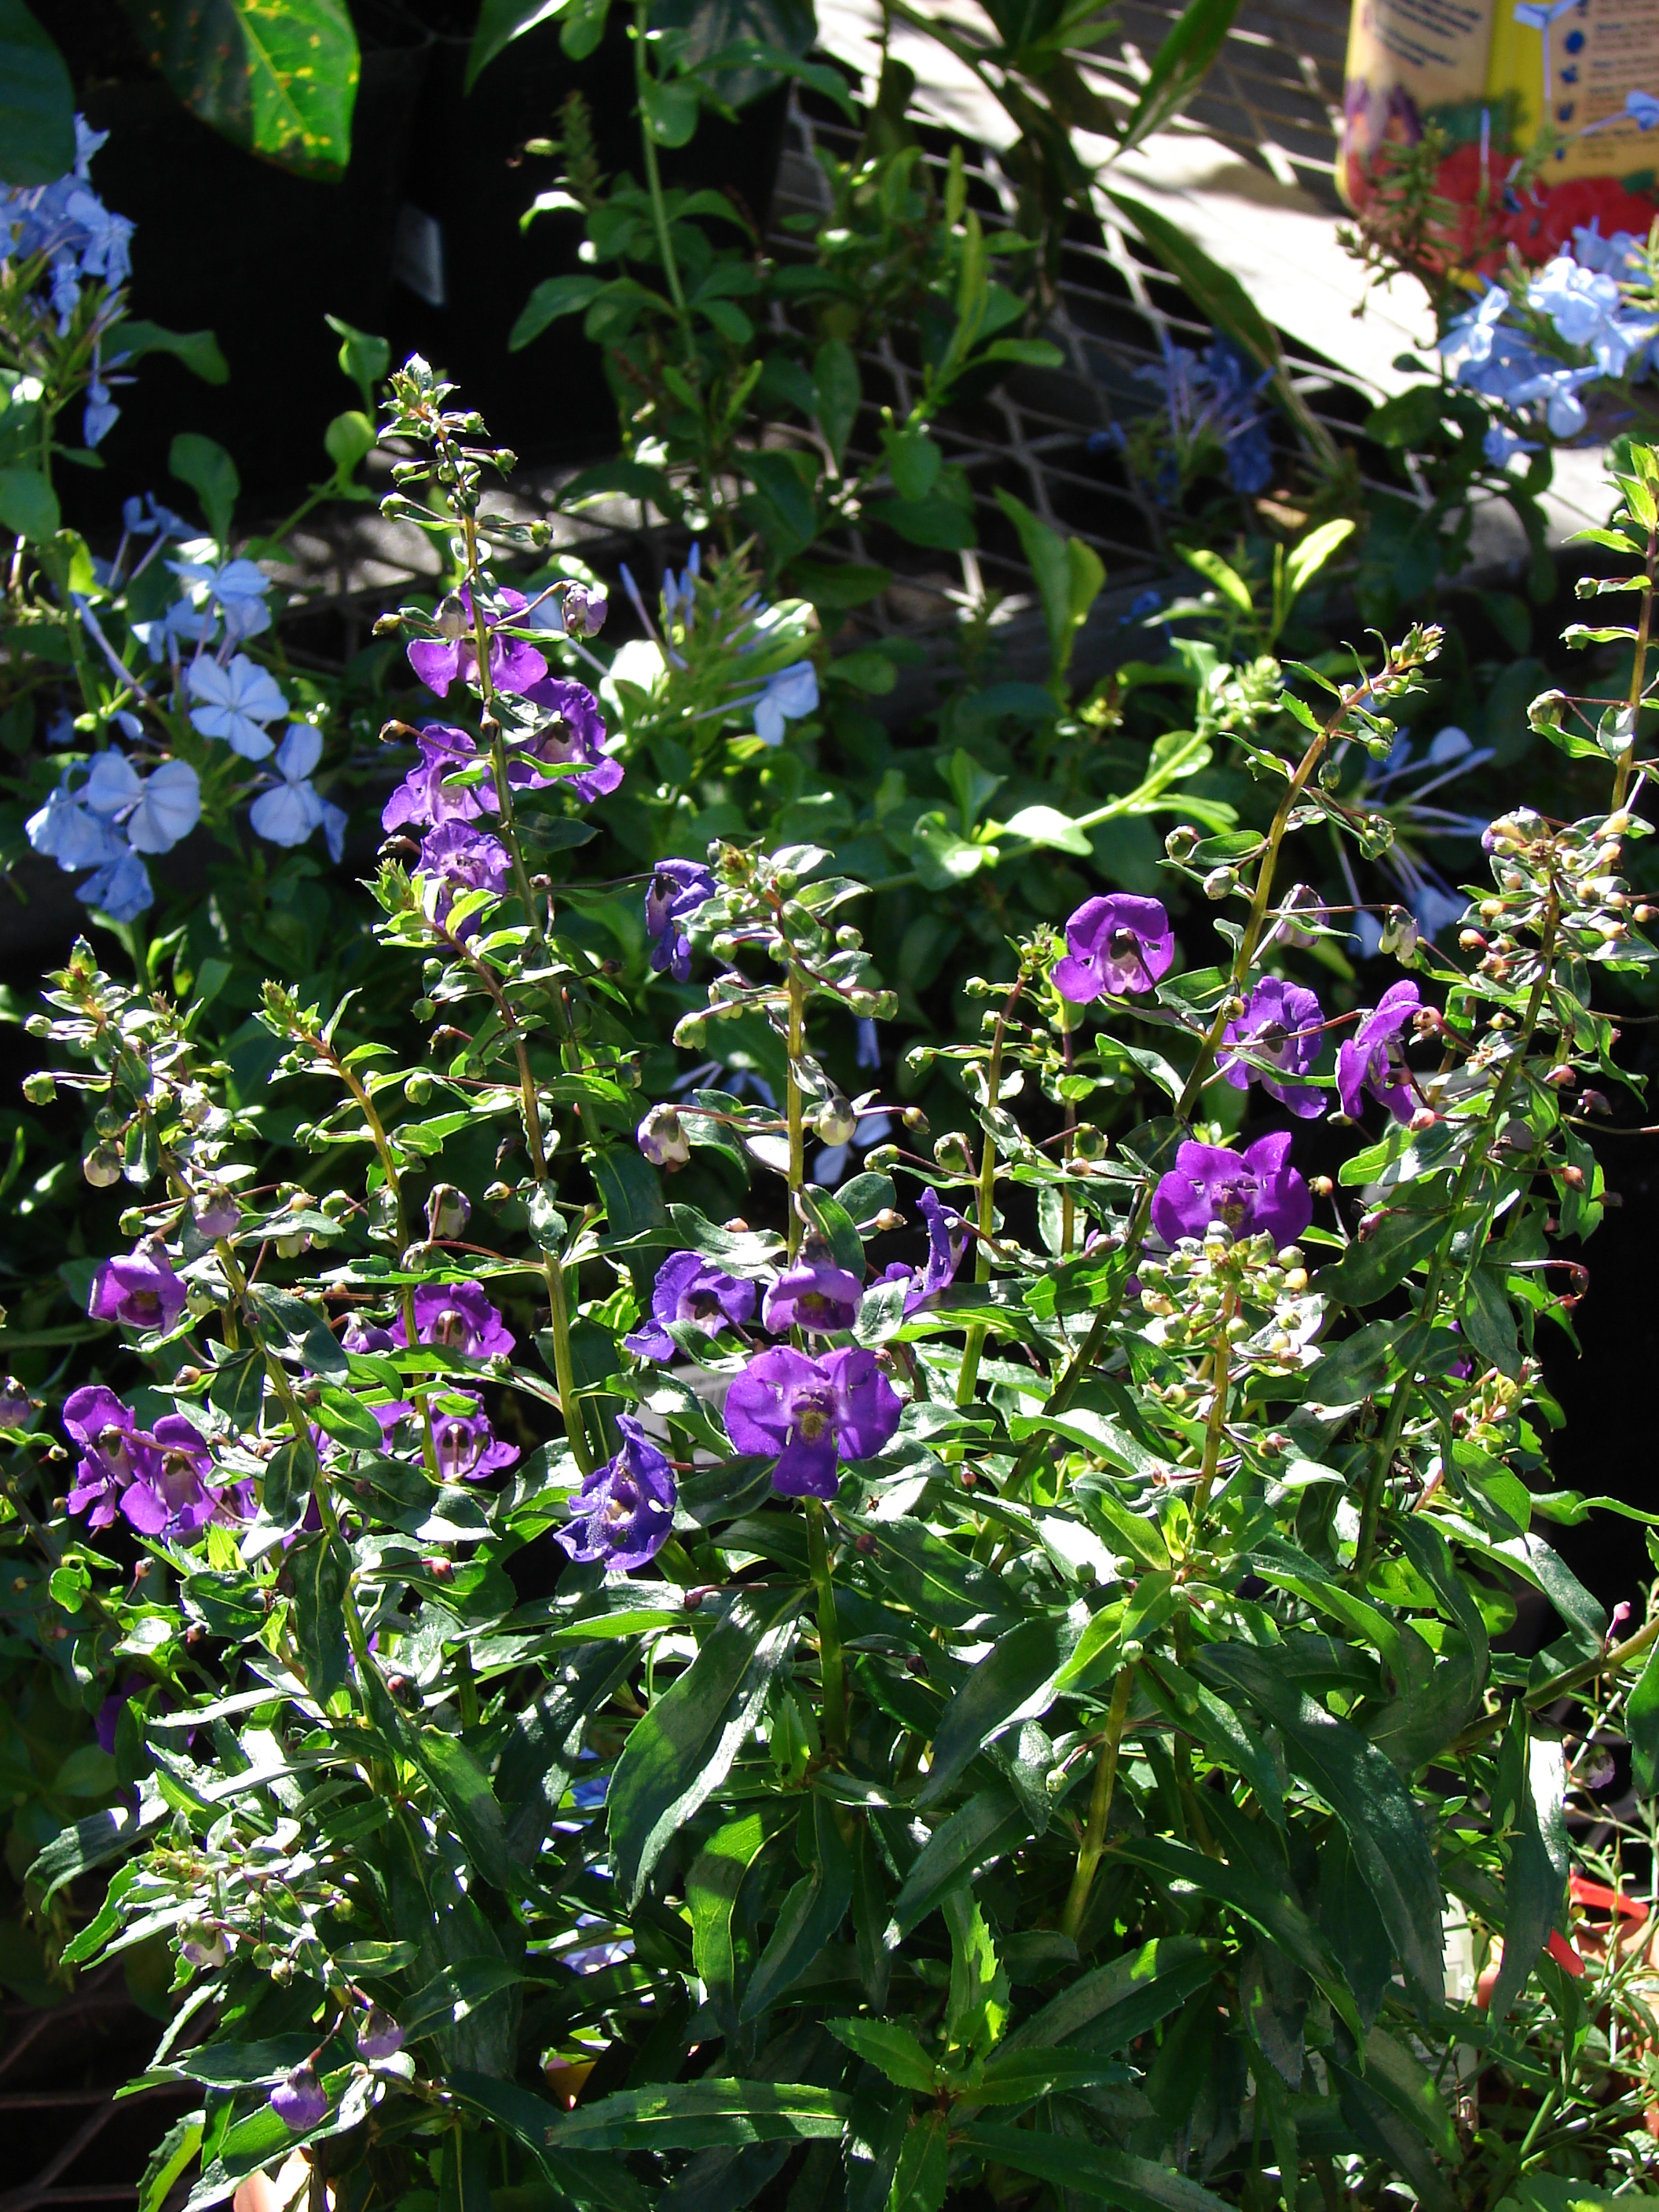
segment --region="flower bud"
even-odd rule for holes
[[[8,1375],[0,1382],[0,1428],[22,1429],[29,1420],[32,1407],[26,1388],[16,1377]]]
[[[55,1079],[50,1071],[36,1071],[25,1077],[21,1087],[26,1101],[33,1105],[42,1106],[53,1103],[57,1096]]]
[[[471,626],[465,605],[458,593],[452,592],[445,596],[437,611],[435,619],[439,634],[447,643],[457,643],[467,635]]]
[[[1218,902],[1227,898],[1237,886],[1238,879],[1237,870],[1230,866],[1218,866],[1204,877],[1201,887],[1206,898]]]
[[[471,1203],[464,1194],[449,1182],[441,1182],[434,1186],[427,1202],[428,1236],[432,1241],[456,1240],[464,1234],[471,1218]]]
[[[1200,832],[1191,825],[1183,823],[1174,828],[1166,835],[1165,846],[1166,855],[1173,861],[1179,863],[1188,860],[1200,842]]]
[[[289,2131],[297,2134],[311,2131],[326,2117],[329,2109],[328,2098],[312,2065],[308,2063],[290,2071],[269,2095],[269,2105]]]
[[[690,1144],[676,1109],[665,1101],[653,1107],[637,1127],[636,1140],[642,1154],[652,1164],[672,1169],[686,1164],[690,1158]]]
[[[83,1158],[83,1172],[86,1181],[94,1188],[109,1188],[120,1180],[124,1170],[120,1154],[111,1146],[100,1144]]]
[[[357,2046],[359,2056],[370,2062],[392,2057],[402,2049],[405,2033],[395,2019],[379,2006],[373,2006],[358,2032]]]
[[[854,1133],[856,1121],[845,1097],[833,1092],[818,1111],[813,1124],[817,1134],[828,1146],[837,1146],[848,1144]]]
[[[973,1164],[965,1137],[960,1131],[951,1131],[936,1139],[933,1149],[936,1164],[947,1173],[965,1175],[972,1172]]]

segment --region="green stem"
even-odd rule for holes
[[[642,154],[647,187],[666,282],[687,349],[690,350],[690,335],[685,300],[671,239],[660,177],[657,148],[649,117],[647,92],[653,82],[648,58],[648,0],[636,0],[635,30],[635,81],[640,110]]]
[[[1651,610],[1656,567],[1659,562],[1659,530],[1650,526],[1645,562],[1648,586],[1642,595],[1629,698],[1631,732],[1629,743],[1617,758],[1612,811],[1616,811],[1623,805],[1633,766],[1637,741],[1637,723],[1645,687],[1645,666],[1650,638]]]
[[[787,1254],[793,1261],[799,1247],[803,1227],[795,1200],[805,1182],[804,1100],[796,1073],[805,1051],[805,983],[799,970],[792,965],[788,982],[788,1015],[787,1091],[786,1094],[788,1151],[789,1216],[787,1224]]]
[[[975,1282],[988,1281],[991,1270],[990,1247],[994,1237],[994,1194],[998,1157],[994,1136],[988,1127],[983,1132],[978,1179]],[[1005,1001],[996,1021],[986,1073],[988,1109],[994,1113],[1000,1101],[1007,1024],[1025,987],[1024,976],[1018,979]],[[972,1403],[979,1370],[988,1332],[985,1323],[975,1322],[968,1329],[955,1400],[959,1407]]]
[[[826,1749],[840,1754],[846,1748],[847,1709],[844,1663],[827,1540],[823,1504],[817,1498],[808,1498],[806,1504],[809,1569],[816,1589],[822,1694],[822,1728]]]
[[[1127,1666],[1121,1669],[1114,1686],[1104,1738],[1095,1775],[1089,1813],[1074,1875],[1061,1917],[1061,1931],[1074,1942],[1082,1922],[1104,1845],[1121,1741],[1127,1720],[1133,1680],[1133,1667]]]
[[[1212,1403],[1206,1431],[1200,1477],[1194,1498],[1193,1516],[1195,1528],[1207,1508],[1217,1470],[1228,1410],[1230,1350],[1226,1331],[1236,1310],[1235,1296],[1231,1291],[1224,1297],[1219,1318],[1219,1331],[1213,1356]]]

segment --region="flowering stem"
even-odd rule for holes
[[[792,964],[788,983],[787,1107],[790,1204],[787,1227],[787,1253],[793,1261],[801,1242],[802,1226],[794,1199],[804,1185],[804,1103],[797,1073],[805,1048],[805,980]]]
[[[990,1274],[990,1248],[994,1237],[994,1192],[998,1157],[994,1137],[988,1127],[983,1133],[978,1182],[975,1282],[988,1281]],[[998,1014],[986,1071],[986,1101],[988,1112],[994,1114],[1000,1100],[1007,1024],[1024,990],[1024,977],[1018,977]],[[988,1334],[986,1324],[975,1322],[968,1329],[956,1396],[957,1406],[971,1404]]]
[[[844,1662],[828,1549],[823,1505],[817,1498],[805,1499],[810,1571],[817,1590],[818,1636],[822,1692],[823,1734],[826,1748],[840,1753],[845,1747],[847,1723]]]
[[[1133,1667],[1127,1665],[1121,1669],[1115,1683],[1104,1738],[1096,1771],[1087,1821],[1073,1881],[1061,1917],[1061,1931],[1075,1942],[1103,1850],[1118,1761],[1133,1683]]]
[[[1649,643],[1656,566],[1659,564],[1659,529],[1650,526],[1645,561],[1647,588],[1642,592],[1628,704],[1631,725],[1629,742],[1618,757],[1611,809],[1615,811],[1623,805],[1634,761],[1638,732],[1638,718],[1645,688],[1645,668]]]
[[[1073,1066],[1073,1036],[1074,1010],[1071,1001],[1056,993],[1066,1074],[1071,1075]],[[1075,1232],[1075,1199],[1068,1180],[1061,1188],[1061,1259],[1070,1256]],[[1065,1133],[1061,1156],[1068,1172],[1074,1157],[1077,1117],[1075,1102],[1068,1097],[1065,1103]]]
[[[1235,1294],[1230,1290],[1222,1300],[1212,1378],[1213,1396],[1206,1431],[1200,1476],[1193,1503],[1193,1516],[1195,1527],[1206,1510],[1215,1479],[1228,1411],[1230,1346],[1226,1332],[1237,1306]]]

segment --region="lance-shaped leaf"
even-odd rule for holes
[[[1278,1653],[1232,1643],[1210,1647],[1194,1656],[1194,1668],[1213,1682],[1242,1692],[1281,1729],[1287,1763],[1328,1802],[1346,1832],[1355,1857],[1406,1971],[1424,1990],[1438,1990],[1443,1981],[1442,1898],[1427,1834],[1408,1787],[1383,1753],[1285,1678]]]
[[[987,2160],[1053,2184],[1057,2189],[1101,2200],[1128,2212],[1224,2212],[1223,2200],[1173,2169],[1071,2136],[1064,2136],[1005,2124],[978,2121],[957,2131],[957,2146],[980,2153]]]
[[[1504,1956],[1491,1996],[1490,2018],[1499,2022],[1524,1988],[1562,1910],[1569,1864],[1563,1806],[1565,1782],[1564,1754],[1559,1741],[1532,1735],[1524,1705],[1518,1700],[1510,1707],[1493,1795],[1493,1820],[1510,1825],[1510,1862],[1504,1882]]]
[[[616,1876],[630,1903],[636,1899],[667,1841],[724,1780],[764,1705],[769,1683],[791,1634],[790,1623],[805,1597],[802,1589],[775,1589],[738,1594],[690,1666],[633,1728],[617,1764],[606,1803]]]
[[[3,174],[16,187],[42,186],[66,174],[75,164],[74,93],[69,70],[57,47],[21,0],[0,0],[0,147],[3,147]]]
[[[1121,2051],[1206,1986],[1216,1972],[1217,1961],[1210,1947],[1191,1936],[1167,1936],[1154,1939],[1079,1977],[1008,2036],[1004,2052],[1056,2045],[1085,2033],[1091,2048],[1103,2051]]]
[[[739,2008],[740,2021],[756,2021],[802,1974],[839,1929],[852,1899],[852,1858],[837,1825],[835,1808],[827,1797],[815,1794],[811,1802],[813,1863],[806,1876],[792,1888],[781,1908],[771,1937],[757,1964]]]
[[[1170,123],[1186,106],[1198,90],[1219,52],[1238,9],[1238,0],[1190,0],[1158,47],[1134,109],[1122,127],[1117,151],[1128,152]]]
[[[1052,1701],[1054,1683],[1088,1622],[1087,1611],[1079,1605],[1065,1614],[1046,1614],[1026,1621],[1000,1639],[944,1710],[933,1740],[932,1764],[917,1802],[928,1805],[944,1795],[985,1745],[1018,1722],[1039,1717]]]
[[[697,2081],[623,2091],[580,2107],[548,2130],[549,2147],[560,2150],[660,2151],[841,2136],[850,2108],[848,2098],[815,2085],[705,2077]]]
[[[511,1885],[506,1823],[485,1773],[460,1739],[432,1726],[410,1731],[404,1740],[455,1823],[455,1830],[483,1879],[504,1891]]]
[[[287,1571],[294,1581],[295,1635],[307,1689],[320,1704],[348,1680],[349,1668],[343,1608],[351,1568],[350,1553],[338,1538],[321,1533],[295,1544],[290,1550]]]

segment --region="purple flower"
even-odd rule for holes
[[[0,1428],[21,1429],[27,1426],[31,1418],[32,1404],[26,1387],[15,1376],[7,1375],[0,1383]]]
[[[475,739],[465,730],[430,722],[416,733],[422,758],[392,794],[382,811],[382,827],[389,833],[404,824],[435,825],[448,820],[471,820],[499,811],[497,796],[491,779],[457,787],[446,787],[444,781],[478,758]]]
[[[904,1312],[908,1316],[953,1281],[966,1246],[965,1227],[962,1217],[942,1205],[935,1191],[924,1187],[918,1201],[927,1224],[929,1240],[928,1257],[919,1274],[912,1270],[912,1287],[904,1302]]]
[[[508,888],[512,866],[506,848],[494,836],[473,829],[459,820],[451,819],[434,827],[422,841],[418,865],[420,873],[438,878],[441,883],[434,918],[441,924],[447,921],[458,892],[481,888],[500,895]],[[483,917],[477,913],[462,921],[458,934],[463,938],[476,931]]]
[[[341,1340],[343,1349],[361,1354],[387,1352],[398,1348],[398,1340],[386,1329],[355,1316],[346,1323]]]
[[[837,1460],[858,1461],[880,1451],[896,1430],[902,1412],[899,1400],[868,1349],[849,1348],[832,1352],[819,1361],[781,1345],[756,1357],[730,1386],[724,1411],[727,1432],[736,1450],[776,1459],[773,1486],[781,1495],[833,1498],[838,1490]]]
[[[568,635],[575,637],[595,636],[603,626],[608,614],[608,594],[605,586],[586,586],[573,581],[564,587],[561,611],[563,627]]]
[[[520,1447],[497,1439],[477,1393],[467,1392],[458,1394],[470,1400],[476,1411],[467,1415],[434,1412],[433,1419],[434,1446],[441,1477],[446,1483],[461,1480],[480,1480],[513,1463],[520,1455]]]
[[[556,1533],[557,1540],[580,1562],[603,1561],[608,1569],[629,1571],[645,1565],[666,1540],[672,1530],[676,1490],[670,1462],[637,1421],[625,1414],[617,1416],[617,1426],[625,1440],[615,1457],[590,1474],[569,1504],[570,1526]]]
[[[508,781],[514,788],[568,788],[586,804],[616,789],[624,779],[622,763],[604,750],[605,727],[596,697],[586,687],[574,680],[550,676],[525,689],[526,702],[548,713],[550,720],[526,738],[511,740]],[[580,764],[580,773],[558,776],[544,776],[533,763],[556,765]]]
[[[762,1315],[766,1329],[779,1335],[796,1326],[815,1334],[828,1334],[853,1327],[862,1297],[862,1286],[854,1274],[837,1266],[825,1253],[809,1257],[804,1255],[767,1290]]]
[[[184,1310],[187,1294],[164,1250],[153,1245],[141,1245],[125,1258],[113,1258],[101,1264],[95,1275],[88,1310],[91,1317],[118,1322],[125,1326],[148,1332],[169,1329]]]
[[[1408,1120],[1414,1108],[1399,1042],[1420,1007],[1418,986],[1405,979],[1385,993],[1375,1009],[1363,1016],[1352,1039],[1342,1043],[1337,1059],[1337,1086],[1343,1113],[1356,1119],[1362,1111],[1364,1094],[1368,1091],[1398,1120]]]
[[[1280,1245],[1295,1242],[1311,1219],[1311,1198],[1303,1176],[1288,1164],[1292,1138],[1287,1131],[1263,1136],[1241,1153],[1188,1140],[1178,1147],[1176,1167],[1160,1179],[1154,1194],[1152,1212],[1153,1228],[1170,1246],[1184,1237],[1201,1238],[1212,1223],[1219,1221],[1236,1239],[1266,1231]]]
[[[357,2051],[362,2058],[371,2063],[393,2056],[403,2048],[405,2033],[395,2019],[379,2006],[373,2006],[357,2033]]]
[[[121,1492],[133,1480],[137,1469],[135,1439],[140,1437],[135,1415],[106,1385],[93,1385],[76,1389],[64,1403],[63,1416],[64,1428],[84,1452],[65,1504],[69,1511],[77,1515],[90,1509],[89,1525],[95,1529],[108,1526],[114,1519]]]
[[[501,1316],[477,1283],[466,1282],[446,1286],[421,1286],[413,1292],[416,1334],[420,1342],[440,1345],[472,1358],[506,1356],[513,1351],[516,1339],[505,1327]],[[389,1332],[392,1346],[401,1349],[408,1346],[404,1319],[400,1312]]]
[[[1255,983],[1242,1016],[1226,1024],[1221,1044],[1244,1048],[1243,1051],[1223,1052],[1217,1065],[1231,1085],[1244,1090],[1252,1080],[1298,1117],[1315,1117],[1324,1110],[1324,1099],[1317,1091],[1297,1080],[1310,1071],[1318,1057],[1323,1014],[1316,994],[1295,984],[1268,975]]]
[[[478,668],[471,587],[464,586],[458,596],[465,615],[465,628],[454,641],[444,636],[411,642],[407,648],[408,660],[420,681],[441,699],[457,679],[476,688]],[[524,594],[503,588],[495,595],[499,612],[486,624],[490,633],[489,670],[493,689],[499,693],[522,694],[548,674],[545,657],[525,641],[500,635],[500,625],[517,620],[528,605]]]
[[[689,937],[680,925],[713,896],[718,885],[710,869],[692,860],[670,858],[658,863],[646,895],[645,908],[647,933],[653,943],[651,966],[655,972],[669,972],[676,981],[684,981],[690,976],[691,949]]]
[[[208,1486],[214,1463],[204,1438],[184,1416],[172,1413],[157,1421],[152,1433],[143,1440],[154,1449],[144,1453],[132,1480],[121,1494],[121,1510],[131,1526],[143,1534],[171,1536],[195,1532],[211,1520],[228,1518],[219,1497]]]
[[[756,1285],[714,1267],[694,1252],[681,1252],[666,1258],[658,1273],[653,1291],[650,1319],[623,1340],[626,1348],[639,1357],[661,1361],[674,1358],[678,1348],[668,1332],[671,1322],[692,1326],[714,1337],[726,1322],[738,1328],[751,1319],[757,1299]]]
[[[674,1169],[690,1161],[690,1139],[672,1104],[664,1101],[652,1107],[636,1129],[636,1141],[642,1156],[653,1166]]]
[[[1175,937],[1164,907],[1158,900],[1124,892],[1089,899],[1070,916],[1065,927],[1068,951],[1054,966],[1052,979],[1059,994],[1073,1004],[1086,1004],[1106,994],[1142,993],[1150,990],[1169,969],[1174,957]]]
[[[329,2100],[312,2065],[308,2063],[292,2069],[270,2094],[268,2103],[291,2133],[301,2134],[313,2129],[327,2116]]]
[[[118,1686],[104,1699],[94,1719],[94,1735],[100,1747],[107,1753],[113,1753],[120,1718],[133,1700],[134,1693],[146,1686],[146,1677],[130,1672]]]

